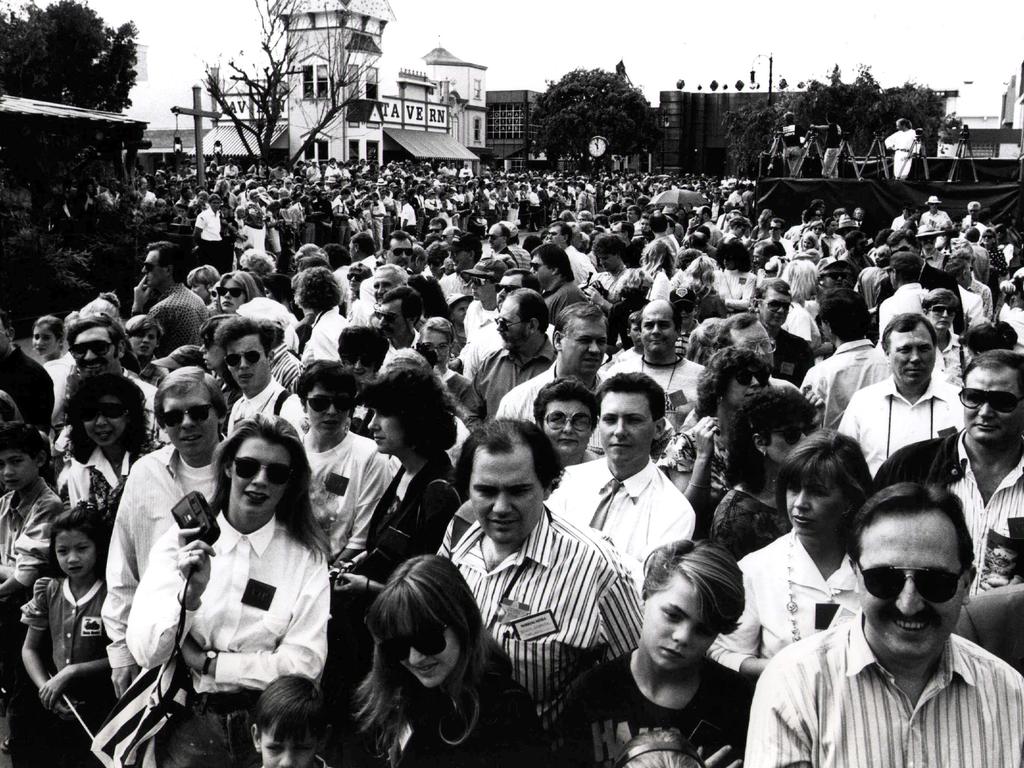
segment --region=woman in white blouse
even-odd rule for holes
[[[126,642],[134,658],[145,668],[157,667],[172,655],[180,611],[185,610],[185,635],[180,662],[190,671],[193,687],[185,710],[174,715],[155,738],[156,765],[186,768],[243,767],[260,764],[251,739],[238,737],[249,732],[248,713],[263,689],[280,675],[299,674],[316,680],[323,671],[327,650],[326,630],[329,611],[329,584],[326,535],[315,521],[309,499],[310,468],[297,432],[287,421],[274,417],[258,417],[240,422],[218,450],[216,461],[217,483],[211,505],[221,531],[213,545],[192,538],[197,532],[171,528],[156,542],[138,588],[128,621]]]
[[[852,617],[858,608],[854,573],[845,545],[847,523],[872,491],[872,477],[855,440],[824,429],[806,438],[789,456],[780,471],[777,483],[778,509],[786,508],[794,529],[738,562],[743,573],[746,603],[737,631],[719,637],[708,653],[713,660],[756,679],[772,656],[788,645]]]
[[[738,239],[721,244],[716,255],[724,270],[716,274],[716,291],[724,301],[730,312],[741,312],[749,310],[757,278],[751,271],[751,258],[749,250]]]

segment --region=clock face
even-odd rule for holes
[[[601,156],[607,151],[607,141],[604,137],[596,136],[591,139],[588,146],[590,155],[596,158]]]

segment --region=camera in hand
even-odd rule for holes
[[[199,540],[211,545],[215,543],[221,532],[215,516],[204,496],[196,491],[192,491],[175,504],[171,511],[178,526],[183,529],[199,528],[199,534],[192,540]]]

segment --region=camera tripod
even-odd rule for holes
[[[858,179],[861,179],[863,170],[867,163],[872,160],[877,160],[880,164],[882,172],[882,176],[887,180],[891,178],[882,135],[880,132],[875,132],[873,136],[872,142],[866,155],[861,163],[857,172]],[[855,168],[857,167],[855,160],[854,162]]]
[[[960,168],[960,161],[966,157],[970,164],[974,183],[978,183],[978,177],[974,158],[970,142],[969,130],[967,126],[963,126],[954,152],[954,156],[947,179],[947,183],[952,182],[959,179],[957,175]]]
[[[781,131],[777,130],[773,134],[773,140],[770,148],[767,154],[769,158],[766,175],[772,177],[777,162],[788,171],[785,154],[785,148]]]
[[[814,148],[817,152],[817,156],[819,160],[823,160],[824,154],[817,136],[817,132],[810,128],[806,133],[804,142],[803,149],[792,169],[791,177],[796,178],[800,178],[803,165],[811,149]]]
[[[897,174],[897,178],[909,180],[913,169],[913,162],[915,158],[920,159],[921,161],[924,173],[924,180],[930,180],[930,175],[925,144],[923,138],[923,131],[920,129],[916,129],[915,138],[912,144],[907,157],[901,165],[899,174]]]

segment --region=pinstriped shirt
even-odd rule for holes
[[[1024,765],[1024,680],[1013,668],[971,642],[952,634],[947,641],[937,669],[915,706],[897,686],[893,678],[878,662],[864,636],[860,614],[853,621],[785,648],[770,662],[758,683],[752,706],[744,766],[748,768],[859,768],[866,765],[888,768],[1013,768]]]
[[[480,608],[485,625],[511,658],[514,677],[534,697],[543,725],[550,729],[562,712],[567,685],[592,666],[631,651],[638,645],[641,621],[640,599],[624,562],[611,545],[595,533],[580,529],[546,512],[518,551],[488,573],[482,550],[484,533],[478,522],[472,525],[452,551],[450,526],[438,554],[450,558],[464,576]],[[530,640],[521,639],[508,618],[503,623],[499,605],[504,598],[526,606],[524,613],[534,617],[550,610],[556,629],[546,636]]]

